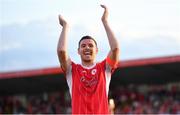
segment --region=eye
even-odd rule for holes
[[[86,47],[86,45],[84,44],[82,44],[81,47],[82,48]]]
[[[89,44],[89,47],[94,47],[94,45],[93,44]]]

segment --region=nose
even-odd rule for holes
[[[85,48],[87,49],[91,49],[90,48],[87,44]]]

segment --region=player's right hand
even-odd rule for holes
[[[64,27],[65,25],[66,27],[67,23],[64,18],[60,15],[58,16],[59,18],[59,24]]]

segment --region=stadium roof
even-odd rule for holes
[[[160,57],[152,58],[140,59],[132,60],[120,61],[119,64],[118,68],[114,73],[112,76],[111,87],[113,87],[117,85],[124,85],[132,83],[137,84],[161,84],[171,82],[180,82],[180,55],[175,56]],[[8,72],[4,72],[0,73],[0,94],[4,94],[23,93],[30,93],[34,92],[34,93],[42,91],[46,91],[61,90],[59,89],[66,90],[67,86],[66,81],[61,69],[58,67],[54,67],[52,68],[48,68],[32,70],[20,71]]]

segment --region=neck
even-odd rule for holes
[[[94,65],[94,62],[88,62],[82,61],[82,65],[86,67],[90,67]]]

